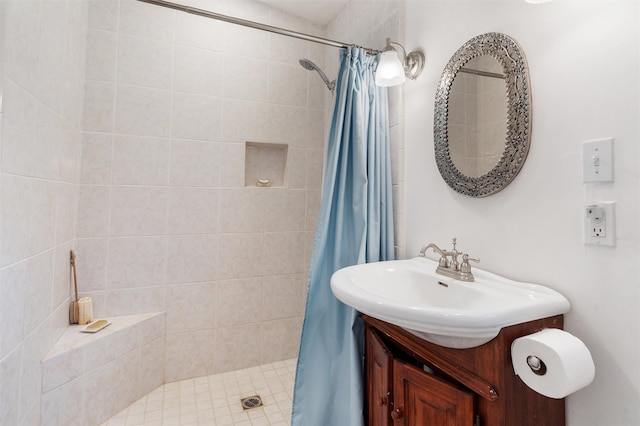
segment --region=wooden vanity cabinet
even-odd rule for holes
[[[511,343],[517,338],[547,328],[562,328],[564,319],[561,315],[505,328],[491,341],[476,348],[464,349],[450,349],[427,342],[396,326],[363,314],[365,325],[366,421],[369,426],[485,426],[561,426],[565,424],[565,412],[564,399],[554,399],[546,397],[531,390],[515,375],[511,363],[510,353]]]

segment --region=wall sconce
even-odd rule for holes
[[[386,87],[399,85],[404,82],[406,77],[412,80],[416,79],[423,70],[425,58],[423,52],[413,51],[407,54],[405,49],[400,43],[393,42],[387,37],[387,44],[381,53],[380,60],[377,67],[375,78],[376,85]],[[400,48],[400,52],[391,45],[395,45]]]

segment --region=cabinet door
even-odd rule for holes
[[[366,350],[365,354],[366,360],[367,396],[367,402],[368,426],[388,426],[393,424],[390,416],[392,404],[391,389],[392,385],[393,363],[392,355],[375,331],[367,326],[366,337]]]
[[[394,360],[394,388],[394,409],[391,415],[394,421],[394,426],[404,425],[409,426],[472,426],[474,421],[474,398],[473,394],[466,392],[443,380],[418,368],[398,360]]]

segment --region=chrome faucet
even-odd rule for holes
[[[432,249],[441,256],[440,257],[436,271],[439,274],[463,281],[473,282],[474,278],[471,269],[470,261],[479,262],[480,260],[476,258],[470,258],[468,254],[464,254],[456,249],[457,239],[453,237],[453,249],[449,251],[440,249],[437,245],[431,243],[423,247],[419,252],[419,256],[426,257],[427,250]],[[462,263],[459,263],[458,258],[462,254]]]

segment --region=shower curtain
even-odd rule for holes
[[[330,277],[337,269],[356,264],[393,259],[394,248],[387,90],[374,85],[374,72],[377,65],[377,57],[368,55],[362,48],[350,47],[340,51],[340,65],[325,159],[321,205],[317,225],[309,276],[307,301],[295,381],[292,417],[292,426],[358,426],[363,424],[363,325],[356,311],[336,299],[330,288]]]

